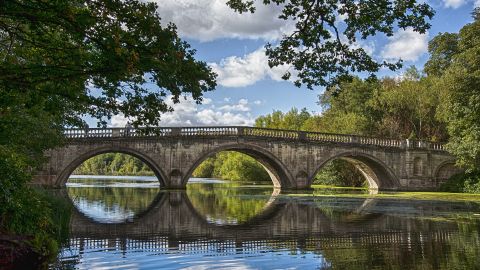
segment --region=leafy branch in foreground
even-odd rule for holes
[[[9,0],[0,2],[0,233],[34,235],[46,233],[47,227],[29,227],[25,220],[35,222],[29,209],[38,209],[41,200],[26,184],[35,170],[41,166],[46,151],[62,143],[64,127],[85,125],[83,116],[90,116],[99,120],[101,125],[106,125],[106,120],[120,113],[135,120],[132,125],[158,125],[161,113],[171,110],[164,99],[171,95],[176,103],[184,95],[191,95],[196,102],[201,102],[203,93],[215,89],[215,75],[205,63],[194,59],[195,50],[179,38],[174,24],[162,25],[154,4],[135,0],[82,0],[60,1],[32,0]],[[37,220],[49,220],[51,214],[44,208],[44,212],[35,212]]]
[[[175,26],[171,24],[162,27],[155,3],[145,3],[135,0],[122,1],[118,0],[98,1],[85,0],[63,1],[43,1],[39,0],[17,1],[4,1],[0,8],[0,90],[8,94],[14,92],[22,96],[35,95],[41,100],[49,100],[45,107],[48,113],[63,114],[65,124],[77,125],[81,122],[80,115],[85,114],[103,120],[119,113],[136,118],[135,125],[157,125],[161,113],[170,110],[163,100],[169,92],[177,102],[182,94],[191,94],[197,102],[202,102],[202,92],[213,90],[215,86],[215,75],[206,63],[194,60],[195,51],[178,37]]]
[[[264,5],[277,5],[282,7],[282,11],[278,18],[288,21],[294,21],[296,30],[283,36],[279,43],[274,45],[269,42],[266,46],[266,53],[269,58],[270,67],[282,65],[291,65],[298,73],[295,85],[299,86],[303,84],[311,89],[315,86],[334,86],[343,80],[352,78],[352,73],[359,72],[369,73],[371,77],[382,67],[386,67],[394,71],[401,67],[401,61],[394,63],[384,61],[380,62],[374,59],[358,44],[358,40],[364,40],[379,33],[392,36],[396,27],[404,29],[411,28],[418,33],[424,33],[432,26],[428,22],[434,15],[433,9],[427,4],[421,1],[407,0],[388,1],[384,0],[364,0],[360,1],[348,0],[332,1],[318,0],[310,1],[288,0],[263,0]],[[245,0],[231,0],[226,3],[237,12],[255,12],[255,1]],[[292,73],[288,72],[283,75],[283,79],[290,79]]]

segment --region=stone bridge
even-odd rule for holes
[[[310,187],[316,174],[331,160],[342,159],[352,163],[367,179],[371,188],[386,190],[434,190],[450,176],[459,171],[454,166],[455,158],[445,151],[443,144],[423,141],[387,139],[347,135],[245,127],[176,127],[174,128],[156,128],[140,129],[126,128],[90,129],[70,129],[65,131],[66,141],[65,146],[47,152],[49,160],[34,178],[34,184],[59,187],[64,186],[72,172],[87,159],[103,153],[118,152],[135,156],[148,165],[154,172],[164,188],[184,189],[194,170],[206,159],[221,151],[236,151],[249,155],[261,163],[269,174],[275,187],[286,189],[304,189]]]

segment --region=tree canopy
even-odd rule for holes
[[[103,1],[83,0],[62,1],[26,0],[0,1],[0,176],[0,231],[9,230],[19,233],[37,234],[37,231],[27,231],[33,227],[15,228],[5,228],[5,224],[27,224],[31,213],[20,209],[33,209],[31,204],[38,204],[39,199],[24,184],[31,179],[32,172],[40,167],[44,158],[45,151],[62,144],[64,127],[85,125],[83,116],[89,116],[99,120],[99,124],[105,126],[108,118],[120,113],[132,119],[132,125],[158,125],[161,113],[171,110],[165,101],[167,96],[178,102],[182,95],[191,95],[195,101],[201,102],[203,93],[215,89],[215,75],[207,64],[195,59],[195,50],[179,38],[174,24],[162,24],[155,4],[136,0],[107,0]],[[40,218],[48,219],[46,212],[39,212]]]
[[[351,74],[357,72],[365,72],[373,76],[380,68],[385,67],[394,70],[401,66],[401,62],[381,62],[376,60],[359,45],[359,40],[364,40],[379,33],[388,36],[392,36],[397,28],[405,29],[410,28],[419,33],[425,33],[430,27],[428,20],[434,16],[434,10],[424,1],[406,0],[389,1],[385,0],[365,0],[359,1],[351,0],[331,1],[315,0],[309,1],[287,0],[265,0],[261,1],[247,0],[228,0],[228,5],[238,12],[255,12],[255,2],[262,2],[266,5],[276,5],[282,8],[279,19],[291,21],[296,25],[294,31],[283,36],[278,45],[267,43],[266,48],[266,53],[269,58],[269,65],[273,67],[286,64],[292,66],[298,73],[295,83],[298,87],[303,84],[310,88],[314,86],[332,86],[352,76]],[[287,79],[291,78],[291,72],[286,72],[282,78]]]
[[[448,34],[443,34],[436,37],[431,41],[435,46],[431,46],[432,59],[428,62],[430,69],[434,71],[432,75],[439,76],[438,90],[443,94],[444,101],[439,116],[447,123],[447,127],[450,138],[447,146],[450,152],[457,156],[459,164],[470,169],[476,168],[480,168],[480,47],[480,8],[476,8],[473,14],[474,21],[464,26],[458,33]]]
[[[134,125],[157,125],[160,114],[171,109],[163,102],[168,92],[176,102],[182,94],[191,94],[196,101],[201,102],[203,92],[213,90],[215,86],[215,76],[207,64],[194,59],[195,50],[179,38],[174,24],[162,25],[160,17],[156,13],[157,6],[153,3],[146,3],[136,0],[115,0],[101,1],[79,0],[70,1],[13,0],[3,2],[0,8],[0,60],[0,83],[2,94],[17,95],[21,98],[35,96],[34,101],[44,102],[43,107],[46,112],[54,114],[63,114],[64,124],[74,125],[81,122],[80,116],[86,114],[101,119],[120,113],[134,117]]]

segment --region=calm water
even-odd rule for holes
[[[192,179],[186,191],[163,191],[159,189],[156,180],[148,177],[134,178],[128,177],[71,179],[68,186],[61,195],[74,204],[69,239],[51,268],[106,269],[175,269],[179,268],[202,269],[387,269],[480,269],[480,204],[473,202],[450,202],[370,198],[364,199],[348,197],[347,193],[328,197],[278,194],[272,187],[249,184],[235,185],[216,180]],[[316,190],[315,194],[339,192],[337,190]],[[359,190],[350,192],[367,192]]]

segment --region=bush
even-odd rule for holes
[[[17,190],[15,194],[9,198],[8,203],[0,206],[0,231],[4,234],[23,236],[27,236],[29,244],[33,249],[37,253],[43,257],[56,256],[60,243],[67,239],[71,210],[71,206],[64,201],[49,194],[46,190],[36,189],[27,186],[23,186]]]
[[[473,193],[480,193],[480,169],[471,169],[463,173],[457,174],[453,176],[445,183],[441,185],[440,190],[450,192]]]

